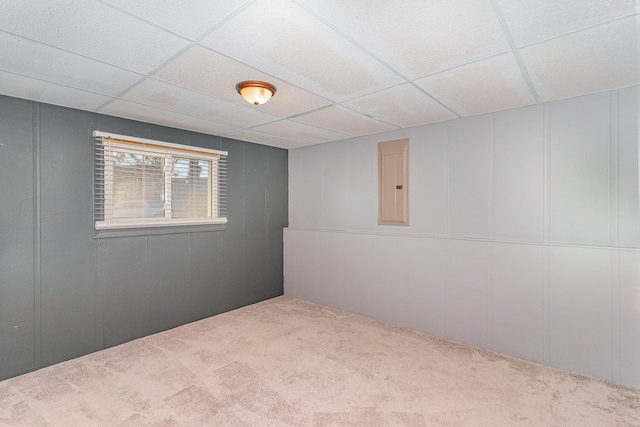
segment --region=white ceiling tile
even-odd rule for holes
[[[535,100],[513,55],[509,53],[474,63],[418,80],[415,83],[440,100],[462,116],[474,115],[535,104]]]
[[[367,135],[397,129],[397,127],[393,126],[340,106],[332,106],[330,107],[293,118],[293,120],[319,127],[329,129],[353,136]]]
[[[116,100],[99,110],[100,113],[136,120],[183,129],[191,130],[208,134],[219,135],[232,132],[239,130],[239,128],[229,125],[164,110],[123,100]]]
[[[43,1],[3,0],[0,16],[0,29],[92,58],[139,72],[148,73],[189,43],[185,40],[94,0],[71,0]]]
[[[640,54],[640,15],[606,24],[519,50],[537,91],[544,102],[640,84]]]
[[[158,0],[105,0],[105,1],[134,14],[187,37],[193,40],[198,37],[218,23],[247,0],[228,0],[222,1],[200,0],[176,0],[159,2]]]
[[[94,111],[111,99],[110,97],[48,82],[6,72],[0,70],[0,94],[46,103],[90,111]]]
[[[287,149],[297,148],[303,146],[300,142],[293,139],[271,135],[251,130],[243,130],[225,135],[225,137],[245,141]]]
[[[6,33],[0,31],[0,46],[2,46],[2,55],[0,55],[0,69],[6,71],[77,88],[114,96],[129,87],[142,77],[141,75],[45,45],[26,39]]]
[[[279,118],[259,111],[247,103],[247,107],[189,90],[155,79],[147,79],[120,97],[127,100],[192,116],[196,116],[206,119],[241,127],[251,127],[278,120]]]
[[[598,24],[636,12],[636,0],[534,0],[496,0],[514,40],[518,46],[522,46],[565,34]]]
[[[489,0],[470,1],[466,0],[408,0],[400,2],[380,1],[357,2],[338,0],[303,0],[302,2],[326,20],[360,45],[394,67],[411,80],[444,69],[509,50],[509,45]]]
[[[408,83],[387,89],[346,102],[345,105],[361,112],[402,127],[410,127],[457,118],[455,114],[413,86]]]
[[[272,75],[335,101],[339,101],[361,95],[400,83],[400,77],[325,25],[293,2],[282,0],[258,0],[219,28],[202,41],[203,44],[245,63],[249,63]]]
[[[180,85],[196,91],[218,97],[243,105],[248,105],[237,92],[235,88],[236,84],[245,80],[263,80],[275,85],[277,89],[276,95],[267,103],[253,108],[264,113],[283,118],[313,110],[330,104],[331,101],[289,84],[227,57],[200,46],[194,46],[156,73],[154,77]]]
[[[259,126],[252,129],[256,131],[297,141],[301,144],[306,145],[341,140],[349,138],[349,135],[336,132],[330,130],[312,126],[290,120],[284,120]]]

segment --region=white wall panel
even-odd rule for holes
[[[344,259],[342,249],[342,234],[338,233],[318,232],[316,237],[317,239],[317,269],[316,302],[331,307],[343,310],[342,297],[344,282],[344,272],[343,263]]]
[[[295,267],[297,280],[296,286],[297,290],[298,298],[309,301],[317,302],[317,254],[316,239],[317,233],[312,231],[303,231],[298,234],[296,241],[298,245],[297,252],[295,259],[297,263]]]
[[[410,194],[409,203],[411,231],[415,233],[436,234],[446,234],[447,228],[447,126],[444,122],[412,131],[410,138],[410,165],[409,169],[410,181]]]
[[[301,228],[301,213],[303,205],[301,197],[302,197],[302,168],[301,170],[302,163],[301,159],[304,151],[303,149],[294,149],[288,151],[288,193],[289,197],[288,210],[288,214],[289,226],[292,228]]]
[[[300,200],[302,204],[300,212],[300,226],[304,228],[322,228],[322,206],[323,202],[322,193],[323,175],[322,152],[322,145],[313,145],[302,151],[301,158],[301,167],[300,184],[301,188],[300,195]]]
[[[639,135],[640,109],[640,87],[619,90],[618,145],[618,225],[618,244],[623,247],[640,247],[640,208],[639,191],[638,148],[640,144]]]
[[[543,192],[544,188],[543,129],[543,106],[537,105],[530,107],[510,110],[494,114],[492,120],[492,237],[509,240],[543,241]]]
[[[359,314],[370,315],[366,302],[366,298],[374,278],[374,274],[372,266],[373,258],[371,243],[373,236],[366,234],[345,234],[343,237],[343,261],[342,266],[344,270],[343,302],[343,308],[347,311]]]
[[[348,148],[348,182],[349,214],[349,229],[354,230],[374,230],[377,226],[377,143],[363,139],[359,140],[351,141],[347,144]]]
[[[370,265],[373,275],[369,288],[365,295],[366,307],[366,315],[391,323],[401,325],[405,323],[405,313],[403,305],[403,298],[405,282],[405,273],[402,268],[403,254],[402,245],[404,238],[399,236],[373,235],[371,242],[372,264]]]
[[[550,247],[550,365],[578,372],[586,372],[601,379],[612,379],[612,329],[611,252],[607,250],[572,247]]]
[[[299,246],[297,236],[302,232],[290,229],[283,229],[283,254],[284,264],[283,268],[284,274],[284,294],[295,298],[299,298],[298,289],[299,278],[298,275],[298,267],[300,264],[297,259],[297,253]]]
[[[488,283],[488,242],[447,240],[446,245],[446,275],[445,328],[446,336],[458,341],[486,348],[488,347],[488,306],[489,302]]]
[[[348,209],[347,160],[347,145],[342,143],[328,143],[322,145],[323,157],[323,197],[322,201],[323,219],[323,227],[327,229],[340,229],[344,230],[348,228]]]
[[[620,274],[619,278],[620,288],[620,372],[621,382],[640,389],[640,334],[638,330],[640,323],[640,253],[634,252],[620,251]]]
[[[491,274],[491,325],[492,349],[498,352],[511,355],[540,363],[544,363],[544,332],[543,265],[543,247],[536,245],[528,245],[491,243]]]
[[[438,336],[445,336],[445,298],[446,294],[445,255],[445,241],[441,239],[415,238],[406,238],[403,244],[403,261],[402,268],[404,272],[404,307],[407,327]]]
[[[448,124],[449,156],[448,178],[449,192],[449,234],[456,236],[490,237],[490,177],[491,165],[490,142],[490,115],[484,115],[459,120]]]
[[[285,232],[285,293],[511,355],[638,387],[640,382],[640,250],[640,212],[638,162],[639,87],[635,87],[541,105],[419,127],[290,151],[289,215],[291,230]],[[377,226],[377,142],[410,137],[410,227]],[[294,231],[308,226],[316,231]]]
[[[593,95],[549,103],[550,149],[550,238],[552,242],[583,244],[608,245],[610,241],[610,184],[610,93],[602,93]]]

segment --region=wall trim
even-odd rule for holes
[[[512,244],[529,245],[547,247],[582,248],[593,249],[616,250],[630,252],[640,252],[640,248],[617,246],[593,245],[550,242],[545,242],[499,239],[476,237],[454,236],[450,236],[416,233],[405,233],[376,231],[356,230],[328,229],[297,227],[285,227],[284,231],[320,232],[324,233],[347,234],[369,235],[399,237],[421,238],[460,241],[473,241],[495,243]]]

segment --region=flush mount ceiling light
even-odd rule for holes
[[[236,89],[246,101],[255,105],[259,105],[265,103],[275,94],[276,90],[275,86],[265,82],[253,80],[250,80],[241,82],[236,85]]]

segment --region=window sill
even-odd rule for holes
[[[96,239],[111,238],[156,235],[190,233],[203,232],[224,231],[226,228],[226,223],[221,223],[219,224],[183,225],[177,226],[150,227],[132,228],[121,228],[94,230],[94,238]]]

